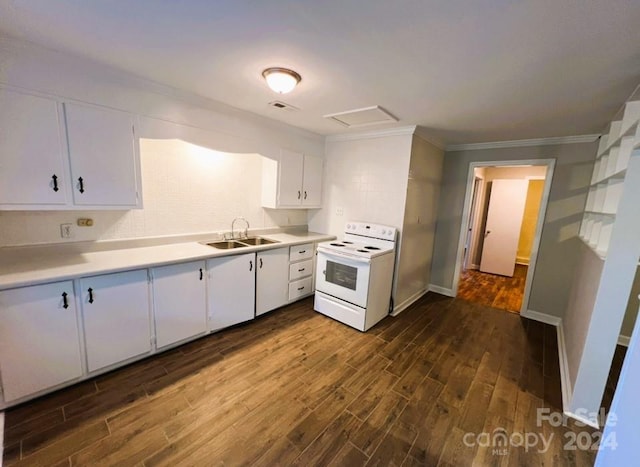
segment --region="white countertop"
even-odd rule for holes
[[[160,265],[199,260],[216,257],[241,254],[306,243],[333,240],[334,236],[312,232],[299,231],[284,233],[266,233],[259,236],[279,242],[274,244],[255,246],[250,246],[229,250],[217,249],[195,241],[189,241],[147,246],[137,246],[96,251],[84,251],[80,248],[73,248],[73,245],[20,247],[0,249],[0,289],[6,289],[99,274],[144,268]]]

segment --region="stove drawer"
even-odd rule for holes
[[[291,281],[306,277],[311,275],[313,271],[313,260],[308,260],[296,263],[290,265],[289,274],[289,280]]]
[[[294,282],[289,283],[289,300],[292,301],[309,294],[312,292],[312,277],[308,277]]]
[[[308,259],[313,257],[314,252],[313,243],[307,243],[309,244],[295,245],[290,247],[290,262]]]

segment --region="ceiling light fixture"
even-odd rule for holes
[[[296,72],[289,69],[278,67],[272,67],[264,70],[262,74],[270,88],[275,92],[282,94],[292,91],[301,80],[301,76]]]

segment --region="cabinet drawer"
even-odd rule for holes
[[[311,258],[313,255],[314,251],[313,247],[313,243],[309,243],[307,244],[291,246],[290,249],[290,261],[296,261]]]
[[[304,261],[295,263],[290,265],[289,272],[289,279],[290,281],[299,279],[305,277],[312,275],[313,261],[312,259]]]
[[[289,283],[289,300],[291,301],[306,295],[310,294],[312,291],[312,277],[308,277],[294,282]]]

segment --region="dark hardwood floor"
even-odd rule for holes
[[[526,278],[528,267],[517,263],[513,277],[503,276],[481,272],[477,270],[468,269],[462,271],[460,278],[457,297],[469,301],[479,304],[512,312],[519,313],[522,305]]]
[[[269,314],[251,323],[227,330],[9,410],[6,414],[5,465],[133,465],[137,466],[286,465],[314,466],[403,465],[593,465],[594,450],[564,451],[567,433],[593,430],[574,426],[552,426],[547,422],[537,423],[537,408],[560,412],[561,396],[555,328],[506,312],[430,293],[396,318],[388,317],[366,334],[359,332],[312,311],[312,300],[305,300]],[[537,447],[478,445],[476,436],[484,432],[492,436],[532,433],[552,440],[548,450],[539,452]]]

